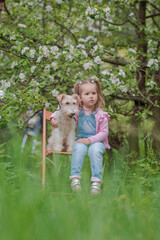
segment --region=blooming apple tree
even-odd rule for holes
[[[56,96],[61,93],[73,93],[73,87],[75,82],[82,81],[87,78],[92,79],[98,79],[101,83],[106,103],[106,110],[116,119],[124,119],[130,123],[136,115],[136,120],[144,116],[153,115],[155,110],[159,108],[159,91],[160,85],[159,81],[160,71],[160,43],[159,30],[160,9],[158,4],[158,0],[140,1],[119,0],[119,1],[107,0],[109,1],[99,0],[84,1],[72,0],[17,0],[13,1],[9,0],[6,3],[2,13],[0,25],[0,63],[1,67],[0,82],[0,121],[1,126],[5,126],[9,121],[19,119],[27,109],[33,107],[34,111],[38,111],[45,106],[50,107],[54,110],[57,104]],[[121,146],[122,135],[120,135],[117,144]],[[119,133],[124,133],[126,129],[119,129]],[[113,131],[116,135],[118,131]],[[18,121],[22,124],[24,121]]]

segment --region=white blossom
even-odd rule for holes
[[[148,67],[152,67],[150,66],[154,65],[156,70],[160,69],[159,68],[158,61],[158,59],[150,59],[147,64]]]
[[[40,52],[41,50],[44,57],[49,57],[50,53],[49,55],[49,51],[47,47],[48,46],[40,46],[39,48]]]
[[[98,56],[94,58],[94,62],[98,64],[104,63],[103,62],[99,56]]]
[[[121,68],[118,73],[118,75],[122,76],[123,77],[127,76],[126,75],[125,73]]]
[[[153,87],[154,86],[154,82],[152,80],[148,82],[147,85],[148,86]]]
[[[125,93],[128,91],[127,87],[123,86],[121,86],[121,91]]]
[[[53,91],[52,89],[52,94],[55,98],[56,97],[60,94],[59,93],[55,88]]]
[[[53,81],[54,81],[54,76],[50,75],[48,75],[49,78]]]
[[[44,56],[39,56],[37,60],[37,63],[39,63],[43,57]]]
[[[86,39],[80,38],[79,41],[82,42],[87,42],[91,40],[94,40],[92,41],[97,42],[97,39],[92,36],[88,36]]]
[[[87,58],[88,56],[87,52],[84,50],[82,50],[82,54]]]
[[[91,18],[87,16],[87,18],[86,18],[88,22],[87,26],[88,24],[88,28],[91,28],[92,27],[94,23],[94,19]]]
[[[61,0],[56,0],[56,3],[60,4],[64,1]]]
[[[2,90],[0,90],[0,98],[1,100],[4,96],[4,91]]]
[[[109,90],[108,89],[104,89],[103,93],[107,96],[110,95]]]
[[[36,68],[36,66],[32,66],[31,69],[31,73],[33,73]]]
[[[129,15],[129,16],[133,16],[134,14],[132,11]]]
[[[94,8],[88,7],[85,12],[86,15],[93,15],[97,13],[98,9],[96,8]]]
[[[56,62],[52,62],[51,65],[51,66],[55,71],[57,68],[57,63]]]
[[[103,25],[101,27],[102,32],[103,31],[108,30],[108,27]],[[108,31],[107,36],[109,36],[108,32],[109,33]]]
[[[61,53],[57,53],[59,54],[55,55],[55,59],[58,59],[59,57],[60,55],[61,57]]]
[[[16,40],[16,37],[12,31],[12,35],[10,35],[10,40]]]
[[[47,102],[46,104],[45,102],[45,106],[47,109],[50,105],[51,104]]]
[[[129,52],[135,53],[136,55],[136,50],[132,48],[131,49],[130,47]]]
[[[118,78],[112,74],[110,75],[110,79],[113,85],[118,86],[122,85],[120,84],[122,83],[118,80],[120,79]]]
[[[1,80],[1,87],[4,89],[6,89],[10,87],[11,86],[10,82],[9,82],[5,80]]]
[[[13,61],[11,65],[12,70],[16,65],[17,67],[18,63],[17,61]]]
[[[77,48],[81,48],[85,49],[85,46],[83,44],[79,44],[78,43]]]
[[[29,50],[29,47],[25,47],[21,50],[21,54],[23,54],[27,51],[25,50]]]
[[[80,72],[78,72],[75,76],[76,79],[83,74]]]
[[[50,69],[50,65],[46,65],[44,69],[44,71],[49,71]]]
[[[92,68],[93,64],[92,62],[88,62],[84,64],[83,65],[83,66],[85,70],[90,69]]]
[[[49,12],[51,12],[53,8],[51,5],[47,5],[46,7],[46,11]]]
[[[72,61],[74,57],[70,54],[69,54],[67,55],[66,56],[66,60],[68,60]]]
[[[104,75],[110,75],[110,72],[107,70],[103,70],[101,73]]]
[[[32,2],[25,2],[29,5],[31,6],[35,3]]]
[[[21,80],[24,80],[25,76],[22,72],[21,74],[20,72],[19,77]]]
[[[16,95],[14,94],[12,94],[13,98],[16,99],[17,99]]]
[[[114,112],[111,106],[109,106],[109,110],[110,112]]]
[[[30,85],[35,86],[39,86],[40,83],[33,79],[32,80],[32,84]]]
[[[26,28],[26,25],[24,24],[18,24],[18,26],[22,28]]]
[[[100,80],[96,77],[98,76],[91,76],[90,79],[93,80]]]
[[[70,45],[69,48],[70,53],[72,54],[74,51],[74,46],[72,45]]]
[[[107,82],[107,80],[103,78],[100,80],[103,82]]]
[[[31,49],[30,52],[30,57],[33,58],[34,58],[35,54],[36,51],[33,49]]]
[[[108,18],[110,15],[110,7],[107,7],[103,9],[105,13],[105,17]]]
[[[50,49],[52,54],[56,55],[56,52],[60,49],[56,46],[52,46]]]
[[[98,50],[98,46],[96,45],[92,48],[94,49],[93,52],[97,51]]]
[[[91,28],[87,28],[94,33],[99,33],[100,30],[99,29],[94,27],[89,27]]]

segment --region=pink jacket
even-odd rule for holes
[[[105,145],[107,149],[110,149],[110,146],[108,142],[108,131],[109,133],[108,123],[110,119],[110,118],[107,112],[105,112],[101,109],[98,109],[97,113],[95,114],[96,124],[96,130],[97,134],[93,136],[89,137],[89,138],[91,142],[91,144],[95,143],[96,142],[100,142],[102,141]],[[79,116],[77,113],[76,118],[76,119],[78,123]]]
[[[108,142],[108,131],[109,133],[108,123],[110,119],[110,118],[107,112],[105,112],[101,109],[98,109],[98,110],[95,115],[96,123],[96,130],[97,134],[93,136],[89,137],[89,138],[91,142],[91,144],[92,144],[96,142],[100,142],[102,141],[105,145],[107,149],[110,149],[110,146]],[[51,116],[51,118],[54,117],[56,117],[56,112],[54,112]],[[78,124],[79,115],[78,113],[76,116],[76,120]]]

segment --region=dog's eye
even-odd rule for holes
[[[75,103],[72,104],[75,105]]]
[[[67,102],[66,101],[66,105],[69,105],[71,103]]]

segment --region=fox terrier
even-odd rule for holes
[[[51,135],[48,140],[46,155],[48,155],[52,153],[52,151],[57,151],[59,152],[64,151],[71,152],[73,147],[73,144],[75,140],[75,135],[76,121],[74,118],[76,113],[78,113],[79,109],[79,101],[80,103],[79,97],[77,94],[69,95],[62,94],[57,97],[59,104],[60,109],[55,111],[54,115],[55,119],[55,123],[57,124],[57,127],[52,127],[52,131]]]

